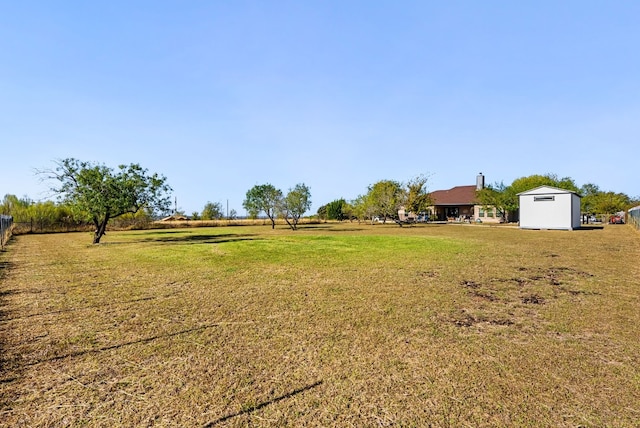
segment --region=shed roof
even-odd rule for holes
[[[558,188],[556,187],[543,185],[523,192],[518,193],[517,196],[524,195],[533,194],[537,195],[542,194],[574,194],[581,197],[577,192],[565,189]]]
[[[468,185],[466,186],[457,186],[447,190],[439,190],[431,193],[431,197],[434,205],[476,205],[476,185]]]

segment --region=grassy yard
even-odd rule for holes
[[[0,422],[1,426],[166,426],[185,427],[254,426],[403,426],[466,427],[499,426],[564,427],[637,426],[640,419],[640,233],[625,225],[582,231],[525,231],[504,227],[433,225],[399,228],[394,225],[354,225],[306,225],[298,231],[251,226],[108,233],[103,244],[92,246],[89,233],[17,236],[0,257]]]

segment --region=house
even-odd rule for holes
[[[571,230],[580,228],[580,217],[581,211],[580,198],[582,197],[575,192],[550,186],[540,186],[518,194],[520,211],[519,215],[520,221],[520,228],[525,229],[552,229]]]
[[[433,205],[431,208],[432,212],[431,219],[436,220],[443,221],[447,220],[452,221],[458,221],[464,219],[469,219],[474,216],[475,212],[474,208],[476,204],[476,193],[477,187],[473,185],[457,186],[447,190],[438,190],[431,193]]]
[[[457,186],[447,190],[437,190],[430,193],[433,205],[427,210],[427,214],[432,221],[473,222],[478,222],[497,223],[501,222],[501,214],[493,207],[487,207],[477,203],[476,192],[484,188],[485,182],[483,174],[479,173],[476,178],[476,185],[469,185]],[[399,219],[404,220],[411,217],[411,213],[406,214],[403,210],[399,210]]]

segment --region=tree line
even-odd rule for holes
[[[225,215],[222,204],[219,202],[212,202],[208,201],[201,212],[194,211],[191,215],[191,219],[196,220],[220,220],[225,218],[229,219],[233,219],[237,218],[237,213],[235,209],[232,209]]]
[[[403,182],[392,180],[381,180],[369,186],[366,193],[358,196],[351,201],[347,201],[343,198],[331,202],[320,207],[317,212],[320,219],[337,220],[369,220],[373,222],[375,218],[379,218],[383,223],[388,220],[399,221],[399,210],[404,209],[406,213],[412,212],[417,215],[424,215],[432,204],[432,199],[427,187],[428,175],[422,174]]]
[[[56,168],[37,171],[43,178],[52,184],[50,191],[57,196],[57,201],[34,202],[28,198],[19,198],[14,195],[6,194],[0,206],[0,213],[13,216],[15,223],[29,223],[35,221],[41,230],[52,230],[63,225],[78,227],[90,225],[94,228],[93,243],[97,245],[106,232],[107,226],[116,222],[137,221],[147,223],[160,214],[170,212],[170,187],[165,176],[150,172],[138,164],[120,165],[114,169],[104,165],[68,158],[56,162]],[[301,182],[285,194],[271,184],[257,185],[248,191],[243,205],[253,219],[262,211],[271,219],[274,228],[276,216],[282,217],[292,229],[296,230],[301,217],[311,206],[310,188]],[[221,203],[207,202],[201,214],[194,213],[194,217],[206,220],[223,218]],[[236,216],[233,209],[230,215]]]
[[[607,215],[626,210],[640,203],[640,197],[633,198],[625,194],[601,190],[597,185],[590,183],[578,187],[571,177],[559,177],[554,174],[544,174],[517,178],[509,185],[499,182],[487,185],[476,193],[477,203],[486,207],[495,207],[505,222],[513,219],[518,211],[519,205],[518,194],[540,186],[550,186],[575,192],[581,195],[581,212],[586,215]],[[424,215],[434,203],[427,188],[427,177],[422,174],[404,183],[391,180],[382,180],[369,186],[366,193],[348,201],[342,198],[329,202],[318,209],[317,214],[322,219],[335,220],[358,219],[372,220],[376,218],[397,220],[399,210],[403,209],[416,215]]]
[[[318,216],[321,220],[330,219],[338,220],[351,219],[361,220],[379,218],[384,222],[388,219],[398,221],[398,211],[404,208],[407,212],[424,213],[432,203],[427,187],[428,176],[424,175],[419,175],[403,183],[395,180],[381,180],[369,186],[367,193],[350,202],[340,199],[329,203],[320,207],[317,212]],[[282,191],[268,183],[254,186],[247,191],[243,206],[252,218],[256,218],[260,213],[264,213],[270,220],[273,229],[277,218],[283,218],[292,230],[296,230],[299,220],[309,209],[311,205],[311,195],[309,187],[303,183],[298,184],[285,195]]]
[[[57,201],[35,202],[26,197],[20,199],[14,195],[5,195],[0,206],[0,213],[13,216],[15,223],[36,223],[41,229],[68,228],[90,225],[94,230],[93,243],[99,243],[108,225],[113,223],[147,225],[160,214],[170,212],[170,188],[165,177],[142,168],[139,164],[121,165],[114,169],[103,165],[70,158],[56,162],[55,168],[37,172],[52,183],[51,192],[57,196]],[[427,186],[429,176],[422,174],[403,182],[392,180],[381,180],[367,187],[367,192],[350,201],[340,198],[318,208],[317,215],[322,220],[373,220],[377,218],[384,222],[389,219],[399,222],[399,210],[416,215],[425,215],[434,203]],[[610,214],[627,210],[640,202],[638,197],[632,198],[625,194],[599,190],[597,185],[590,183],[578,187],[573,179],[566,177],[560,178],[554,174],[520,177],[507,186],[502,182],[487,186],[477,192],[477,203],[495,208],[506,221],[518,208],[518,193],[543,185],[551,186],[576,192],[581,195],[582,213],[593,215]],[[273,229],[277,218],[283,218],[292,230],[296,230],[300,219],[311,208],[311,191],[305,183],[298,183],[285,194],[270,183],[253,186],[246,194],[243,205],[252,219],[263,213],[270,219]],[[194,218],[209,219],[223,218],[222,205],[218,203],[207,202],[201,214],[194,213]],[[233,209],[228,215],[236,217]]]

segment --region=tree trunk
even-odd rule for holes
[[[285,216],[285,220],[287,224],[288,224],[291,229],[295,231],[296,229],[296,225],[295,220],[291,221],[290,221],[288,216]]]
[[[106,227],[109,219],[109,215],[106,215],[100,224],[99,224],[94,233],[93,244],[97,244],[99,243],[102,236],[105,235],[106,231]],[[96,223],[98,222],[93,222]]]

